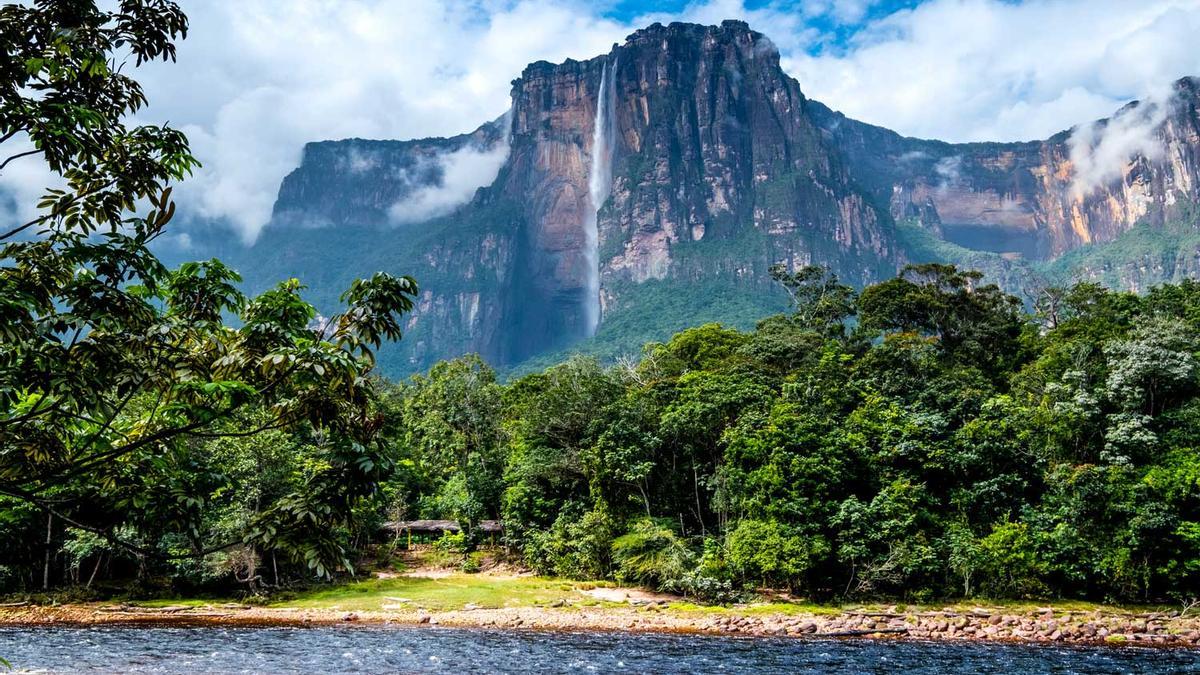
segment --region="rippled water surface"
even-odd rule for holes
[[[1071,648],[985,644],[957,644],[858,640],[852,641],[709,637],[647,634],[522,632],[398,627],[249,628],[135,627],[108,626],[89,628],[0,628],[0,652],[18,671],[169,672],[201,673],[274,672],[324,673],[343,672],[559,673],[624,672],[649,673],[1000,673],[1134,673],[1143,674],[1200,672],[1200,652],[1126,648]]]

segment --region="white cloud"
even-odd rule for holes
[[[213,0],[184,6],[192,21],[189,37],[180,47],[178,64],[154,65],[141,71],[151,105],[142,116],[151,121],[169,120],[186,131],[204,167],[179,189],[181,204],[208,218],[228,218],[251,241],[269,218],[280,182],[298,164],[304,142],[353,137],[395,139],[454,135],[472,130],[507,108],[510,83],[531,61],[587,58],[606,51],[630,31],[629,27],[589,13],[587,4],[546,0],[403,0],[289,0],[285,2]],[[449,159],[446,190],[424,194],[424,206],[434,209],[465,189],[451,179],[476,175],[467,153]],[[478,156],[486,167],[490,154]]]
[[[350,151],[346,159],[346,169],[353,174],[363,174],[377,167],[379,163],[377,158],[374,154],[362,152],[356,147],[351,147]]]
[[[446,214],[469,200],[478,188],[488,185],[493,181],[508,155],[508,146],[504,145],[490,150],[484,150],[468,147],[446,154],[439,158],[443,174],[440,184],[421,187],[408,197],[389,208],[389,215],[394,222],[401,223],[418,222]]]
[[[955,141],[1041,139],[1082,122],[1110,115],[1120,104],[1149,93],[1147,89],[1189,74],[1200,74],[1200,51],[1194,48],[1194,37],[1200,30],[1200,0],[1028,0],[1019,3],[996,0],[933,0],[910,10],[903,10],[865,26],[845,49],[828,49],[815,56],[796,51],[786,55],[785,66],[797,78],[806,94],[858,119],[893,128],[905,134]]]
[[[38,214],[36,206],[48,187],[61,187],[65,184],[59,177],[51,173],[44,162],[36,155],[14,158],[3,170],[0,180],[5,192],[0,195],[0,215],[4,220],[0,225],[0,232],[7,231],[36,218]],[[22,133],[0,144],[0,162],[35,149],[34,144]]]
[[[789,8],[782,5],[767,5],[760,7],[748,8],[743,0],[698,0],[685,6],[682,11],[675,13],[650,13],[633,20],[631,28],[640,28],[654,22],[666,23],[679,21],[711,25],[718,24],[727,19],[738,19],[746,22],[754,29],[767,35],[782,53],[804,50],[821,38],[819,32],[807,23],[809,19],[828,11],[827,7],[811,6],[806,2],[795,8]]]
[[[842,24],[855,24],[863,20],[872,6],[879,4],[879,0],[804,0],[801,6],[803,12],[810,16],[827,16],[835,22]]]
[[[392,221],[398,223],[419,222],[447,214],[470,199],[480,187],[491,185],[509,155],[509,134],[505,133],[503,139],[490,148],[479,147],[469,144],[457,150],[439,155],[432,160],[439,164],[441,179],[435,184],[421,187],[389,209],[389,215]],[[507,125],[511,123],[509,117],[505,116],[501,123]]]
[[[942,158],[934,166],[934,170],[940,178],[939,189],[944,189],[961,181],[961,174],[962,156],[955,155]]]
[[[1088,123],[1074,129],[1068,140],[1069,153],[1074,169],[1071,188],[1077,196],[1082,196],[1119,177],[1130,159],[1139,155],[1151,160],[1159,158],[1165,151],[1157,135],[1158,128],[1166,118],[1173,102],[1172,92],[1164,92],[1147,97],[1141,104],[1124,108],[1105,122]]]

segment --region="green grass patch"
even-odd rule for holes
[[[1108,604],[1072,599],[1031,599],[1013,600],[981,598],[962,599],[904,605],[891,603],[871,603],[842,607],[846,609],[873,611],[882,611],[894,606],[900,611],[916,612],[931,611],[939,611],[948,608],[953,611],[966,613],[975,608],[980,608],[1014,614],[1025,614],[1048,608],[1057,614],[1064,614],[1068,612],[1091,612],[1098,611],[1108,613],[1119,612],[1140,613],[1178,611],[1178,607],[1172,607],[1164,605],[1142,605]]]
[[[1157,605],[1108,604],[1078,600],[992,600],[980,599],[973,602],[967,600],[941,605],[937,607],[951,607],[955,609],[966,610],[972,607],[999,608],[1014,612],[1031,612],[1040,608],[1051,608],[1056,612],[1090,612],[1094,611],[1143,613],[1152,612],[1177,611],[1178,607]]]
[[[385,605],[427,609],[440,611],[461,609],[469,603],[485,608],[524,607],[552,604],[559,601],[576,602],[588,598],[579,592],[579,585],[568,581],[538,577],[493,577],[465,574],[454,574],[443,578],[401,577],[358,581],[304,593],[272,605],[317,609],[332,608],[343,610],[380,610]]]
[[[456,573],[442,578],[412,577],[375,578],[332,584],[309,590],[272,596],[265,606],[346,611],[460,610],[469,604],[484,608],[569,606],[598,609],[631,607],[630,603],[601,600],[586,594],[591,589],[616,586],[610,581],[585,582],[543,577],[491,577],[485,575]],[[946,610],[968,614],[977,608],[1004,614],[1031,614],[1049,608],[1059,617],[1069,612],[1136,613],[1177,611],[1178,607],[1162,605],[1132,605],[1106,604],[1077,600],[1012,600],[975,598],[906,604],[884,600],[864,603],[826,604],[804,601],[792,602],[773,600],[731,605],[708,605],[682,600],[669,603],[665,611],[686,616],[798,616],[835,615],[846,611],[915,613]],[[239,601],[233,598],[165,598],[123,601],[132,606],[148,608],[175,606],[199,607]],[[108,602],[123,602],[120,597]]]
[[[442,578],[418,577],[375,578],[333,584],[310,590],[276,596],[267,603],[268,607],[289,607],[362,611],[396,610],[421,608],[432,611],[462,610],[468,603],[484,608],[528,607],[564,604],[577,607],[631,607],[628,603],[599,600],[586,594],[587,590],[616,586],[610,581],[580,581],[543,577],[491,577],[487,575],[455,573]],[[667,611],[688,615],[727,615],[750,616],[779,615],[832,615],[847,611],[881,612],[885,611],[916,612],[949,610],[966,613],[976,608],[1015,614],[1025,614],[1048,608],[1059,614],[1070,612],[1121,612],[1140,613],[1170,611],[1179,608],[1160,605],[1115,605],[1076,600],[1011,600],[976,598],[904,604],[885,601],[843,604],[822,604],[804,601],[789,602],[774,600],[731,605],[708,605],[682,600],[669,603]],[[239,601],[231,598],[163,598],[150,600],[130,601],[130,605],[150,608],[173,606],[197,607]]]

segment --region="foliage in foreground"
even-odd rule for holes
[[[174,60],[175,42],[186,34],[187,18],[169,0],[125,0],[106,10],[87,0],[44,1],[0,6],[0,40],[6,52],[0,70],[0,168],[38,163],[55,177],[30,220],[0,233],[0,537],[0,587],[37,588],[68,580],[90,586],[104,566],[113,577],[135,570],[139,578],[166,566],[191,579],[234,576],[253,585],[268,552],[277,578],[278,563],[322,575],[348,562],[354,509],[373,494],[389,465],[377,437],[380,421],[374,409],[373,354],[383,340],[400,338],[400,316],[411,308],[416,282],[383,274],[354,282],[343,297],[346,311],[326,321],[300,298],[301,285],[292,279],[250,300],[237,291],[238,275],[215,259],[167,270],[148,250],[175,214],[169,184],[185,178],[197,164],[182,133],[165,126],[128,126],[125,122],[147,103],[140,85],[126,73],[151,60]]]
[[[776,271],[796,305],[790,314],[770,317],[749,333],[706,324],[647,347],[641,358],[607,366],[579,357],[504,384],[475,356],[444,362],[402,384],[383,384],[376,402],[379,487],[353,507],[341,537],[346,550],[364,551],[381,519],[450,518],[465,526],[442,547],[453,558],[485,540],[479,520],[502,519],[505,547],[541,574],[642,584],[706,600],[729,601],[764,585],[813,598],[1054,597],[1126,602],[1169,601],[1196,597],[1200,560],[1200,283],[1160,286],[1143,297],[1090,285],[1045,289],[1034,314],[972,272],[925,264],[857,293],[821,270]],[[302,476],[323,461],[311,438],[280,430],[252,436],[197,441],[197,456],[228,481],[214,492],[195,482],[206,522],[239,532],[257,502],[303,488]],[[157,570],[183,585],[230,578],[225,553]],[[88,540],[72,533],[56,560],[89,561]],[[122,533],[161,546],[165,536],[130,520]],[[38,522],[13,512],[13,523],[37,533]]]
[[[578,578],[612,578],[719,600],[747,588],[770,586],[817,597],[1066,597],[1129,601],[1184,599],[1197,595],[1200,567],[1200,283],[1159,286],[1146,296],[1112,292],[1091,284],[1044,291],[1034,314],[975,274],[940,265],[922,265],[857,293],[821,270],[775,271],[795,302],[792,314],[769,318],[749,333],[706,324],[647,347],[641,359],[607,367],[579,357],[503,385],[473,356],[443,363],[393,392],[395,453],[402,468],[388,488],[410,517],[502,518],[507,544],[540,572]]]

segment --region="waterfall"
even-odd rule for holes
[[[585,256],[588,268],[584,309],[587,336],[594,336],[600,320],[600,276],[598,250],[598,213],[610,194],[612,181],[612,138],[615,128],[614,101],[614,86],[616,63],[614,59],[613,74],[610,78],[607,61],[603,66],[601,80],[597,96],[589,175],[589,189],[590,207],[585,218],[584,228],[586,241]]]

